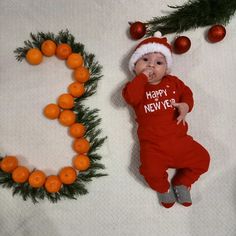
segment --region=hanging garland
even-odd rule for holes
[[[46,198],[52,202],[56,202],[62,198],[76,199],[77,196],[87,194],[86,183],[97,177],[106,176],[106,174],[97,172],[99,170],[104,169],[104,165],[98,162],[102,157],[96,152],[102,145],[107,137],[99,137],[102,130],[97,128],[102,119],[98,117],[98,109],[89,109],[81,103],[96,92],[97,84],[102,77],[101,72],[102,68],[96,60],[94,55],[86,52],[83,44],[75,42],[74,36],[67,30],[59,32],[57,36],[50,32],[46,33],[40,32],[36,34],[31,34],[31,39],[24,42],[25,46],[17,48],[14,52],[18,61],[25,59],[32,65],[37,65],[41,63],[44,56],[50,57],[56,55],[60,60],[65,60],[68,67],[73,70],[73,77],[75,81],[68,86],[68,92],[60,95],[56,104],[49,104],[44,109],[44,115],[51,120],[58,119],[62,125],[68,127],[70,136],[74,137],[73,148],[77,154],[72,161],[72,166],[67,166],[61,169],[57,175],[48,176],[42,171],[36,168],[31,171],[26,167],[20,165],[16,156],[0,156],[0,183],[2,187],[12,188],[13,195],[17,194],[21,195],[24,200],[30,199],[35,203]]]
[[[167,6],[175,10],[168,15],[159,17],[154,17],[150,20],[144,23],[139,21],[132,23],[129,22],[130,26],[130,34],[131,38],[136,40],[142,38],[143,36],[148,37],[153,36],[155,32],[160,31],[164,35],[172,33],[176,33],[178,34],[191,29],[195,29],[199,27],[212,26],[209,30],[207,36],[209,42],[214,43],[221,41],[226,35],[226,31],[224,25],[228,24],[231,18],[234,14],[236,10],[236,1],[228,0],[190,0],[181,6]],[[173,47],[175,53],[180,54],[184,53],[188,51],[191,45],[190,39],[185,36],[178,36],[175,41]]]

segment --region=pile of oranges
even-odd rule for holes
[[[58,192],[63,184],[68,185],[73,184],[77,178],[77,171],[86,171],[91,165],[90,159],[87,155],[90,148],[90,143],[84,136],[86,132],[86,127],[81,123],[76,122],[76,115],[73,111],[74,105],[75,104],[74,99],[82,96],[85,92],[84,84],[89,80],[90,74],[89,70],[84,65],[84,60],[80,53],[73,53],[71,46],[66,43],[57,44],[51,40],[46,40],[41,44],[41,48],[32,48],[27,51],[26,56],[26,61],[32,65],[39,65],[43,60],[43,56],[50,57],[56,55],[56,57],[62,60],[66,60],[66,65],[72,70],[74,81],[67,87],[67,93],[62,94],[58,97],[57,104],[51,103],[44,108],[44,115],[50,120],[58,119],[61,125],[68,127],[68,133],[74,140],[72,145],[75,152],[77,153],[72,162],[72,166],[67,166],[62,168],[57,175],[46,176],[44,172],[36,169],[31,172],[27,167],[19,165],[17,157],[13,156],[7,156],[2,159],[0,163],[0,169],[5,172],[11,174],[13,180],[17,183],[24,183],[28,181],[29,185],[33,188],[37,188],[44,187],[48,193],[54,193]]]

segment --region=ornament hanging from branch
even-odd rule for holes
[[[173,33],[180,33],[191,29],[195,29],[199,27],[211,26],[216,24],[220,24],[224,25],[228,24],[231,18],[234,14],[236,10],[236,1],[228,0],[190,0],[181,6],[167,6],[175,10],[168,15],[159,17],[155,17],[151,20],[144,23],[147,29],[145,37],[153,36],[156,31],[160,31],[163,35]]]

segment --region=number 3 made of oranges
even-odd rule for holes
[[[68,68],[72,70],[72,76],[74,81],[68,85],[66,92],[58,96],[57,103],[48,104],[42,111],[46,118],[53,120],[58,119],[61,125],[68,127],[68,133],[74,140],[72,146],[76,154],[72,161],[71,166],[66,166],[60,169],[57,175],[48,175],[41,170],[36,168],[31,170],[24,166],[20,165],[17,157],[13,155],[8,155],[4,157],[0,157],[0,184],[4,187],[9,187],[13,188],[13,194],[20,194],[25,201],[30,197],[35,204],[38,200],[46,197],[53,202],[57,202],[61,197],[74,199],[78,195],[86,194],[88,192],[84,184],[93,178],[107,175],[96,171],[105,167],[97,161],[101,160],[101,156],[95,152],[104,142],[106,137],[100,138],[101,129],[97,128],[101,121],[97,114],[99,109],[90,110],[83,105],[82,101],[96,92],[97,83],[101,78],[101,67],[95,59],[94,54],[88,54],[84,49],[84,45],[80,43],[75,43],[74,36],[70,34],[68,30],[60,31],[57,36],[52,33],[45,33],[39,32],[37,35],[31,34],[32,41],[25,41],[25,47],[20,47],[15,50],[17,60],[21,62],[24,58],[30,65],[37,65],[43,62],[43,57],[50,57],[55,56],[61,60],[65,60]]]

